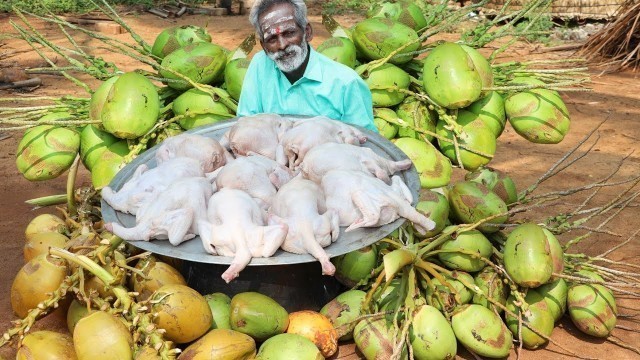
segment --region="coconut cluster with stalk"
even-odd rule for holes
[[[126,163],[167,136],[233,116],[253,40],[248,39],[232,53],[212,43],[210,34],[195,26],[174,27],[162,32],[151,47],[132,31],[104,0],[97,6],[132,34],[133,45],[84,30],[53,15],[42,19],[88,35],[153,71],[140,70],[126,73],[75,48],[75,58],[37,32],[20,13],[25,25],[11,24],[35,48],[45,46],[71,63],[72,67],[52,67],[91,94],[90,98],[46,98],[48,105],[0,108],[12,130],[28,129],[20,146],[17,165],[28,180],[42,180],[77,171],[78,159],[91,171],[94,189],[74,189],[72,175],[67,197],[37,200],[34,204],[67,202],[64,218],[47,220],[39,231],[41,218],[29,225],[31,236],[24,249],[26,263],[12,285],[11,303],[19,319],[4,335],[1,345],[18,338],[26,355],[55,348],[67,358],[83,358],[190,359],[205,353],[216,359],[290,359],[296,357],[319,359],[333,355],[339,340],[354,341],[366,358],[450,358],[457,353],[459,344],[484,357],[505,357],[515,343],[531,349],[544,346],[557,319],[567,312],[578,328],[594,336],[608,337],[616,321],[615,293],[636,295],[637,279],[630,275],[628,264],[566,252],[576,239],[561,247],[555,236],[581,226],[585,220],[570,221],[580,213],[564,215],[559,225],[545,220],[520,224],[513,219],[560,194],[534,195],[539,182],[519,194],[509,177],[486,167],[496,151],[496,140],[508,122],[518,133],[534,143],[557,143],[567,134],[569,117],[558,91],[581,90],[586,79],[581,69],[547,69],[545,62],[495,62],[503,47],[486,58],[477,49],[506,33],[518,19],[543,7],[545,1],[537,0],[512,13],[505,6],[495,19],[481,23],[457,42],[441,43],[430,39],[461,20],[483,3],[448,12],[444,3],[428,11],[409,1],[382,3],[351,29],[343,29],[326,17],[325,21],[334,36],[318,47],[318,51],[356,69],[372,89],[377,129],[413,159],[424,189],[418,208],[437,222],[437,227],[420,239],[409,225],[370,247],[334,259],[338,279],[351,288],[319,310],[290,313],[264,294],[200,294],[189,288],[169,260],[141,254],[102,228],[95,188],[101,188]],[[47,313],[66,306],[70,337],[40,333],[28,334],[33,323]],[[74,70],[104,81],[94,91],[73,75]],[[451,183],[451,175],[459,168],[470,171],[464,181]],[[596,212],[628,206],[619,198]],[[193,59],[206,72],[195,71]],[[613,287],[607,283],[623,274]]]

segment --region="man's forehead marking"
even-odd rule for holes
[[[263,32],[265,37],[270,36],[275,34],[279,34],[287,30],[296,29],[296,25],[294,24],[284,24],[283,26],[282,22],[278,22],[278,23],[268,26],[263,27]]]

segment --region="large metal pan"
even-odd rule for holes
[[[137,241],[130,241],[131,244],[141,249],[162,255],[200,263],[219,264],[231,264],[232,257],[216,256],[206,253],[198,236],[177,246],[172,246],[167,240]],[[346,233],[341,227],[340,235],[336,242],[325,248],[330,257],[341,255],[364,247],[373,243],[386,236],[402,225],[405,220],[401,218],[391,223],[380,227],[359,229]],[[155,154],[157,146],[140,155],[118,172],[109,186],[117,191],[129,180],[138,166],[145,163],[151,168],[156,167]],[[368,141],[363,145],[370,148],[380,155],[395,160],[400,160],[408,158],[403,152],[388,140],[378,134],[359,127],[368,137]],[[278,250],[271,258],[253,258],[249,265],[276,265],[304,263],[317,261],[311,255],[305,254],[301,255]],[[101,206],[104,222],[116,222],[126,227],[133,227],[135,223],[135,217],[115,210],[103,200]],[[226,131],[236,122],[237,117],[229,120],[191,130],[190,133],[202,135],[219,140]],[[412,166],[409,170],[403,171],[400,175],[412,192],[414,199],[413,206],[417,202],[420,183],[416,169]]]

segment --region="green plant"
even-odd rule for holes
[[[329,0],[322,2],[322,13],[326,15],[338,15],[349,12],[353,13],[364,14],[369,7],[373,4],[381,1],[363,0],[365,1],[355,0]]]
[[[515,27],[516,33],[522,33],[524,38],[528,41],[533,42],[548,43],[550,40],[551,31],[556,25],[549,14],[544,14],[535,18],[528,18],[516,24]]]

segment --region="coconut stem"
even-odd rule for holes
[[[61,194],[59,195],[53,195],[27,200],[24,202],[30,205],[35,207],[35,209],[48,206],[64,204],[67,200],[67,194]]]

